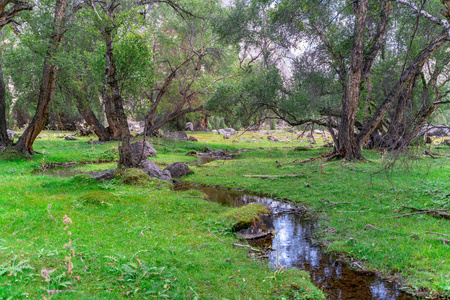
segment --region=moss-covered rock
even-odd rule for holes
[[[270,214],[269,210],[263,205],[258,203],[255,203],[236,208],[230,211],[224,215],[225,218],[229,223],[233,231],[236,232],[240,230],[249,228],[253,224],[259,221],[261,215],[266,215]]]

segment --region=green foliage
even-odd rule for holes
[[[219,85],[208,101],[206,108],[216,114],[223,117],[227,124],[240,124],[245,127],[252,124],[259,119],[260,114],[267,110],[267,108],[277,103],[279,99],[279,93],[282,86],[281,77],[276,67],[270,68],[255,68],[233,80],[226,81]]]

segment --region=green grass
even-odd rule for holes
[[[117,159],[116,142],[99,145],[87,145],[87,137],[74,142],[57,139],[48,132],[49,137],[36,141],[35,150],[42,153],[26,159],[11,152],[4,153],[0,159],[0,299],[106,299],[134,298],[139,299],[167,298],[176,299],[323,299],[323,293],[312,285],[306,272],[295,270],[284,271],[269,269],[266,262],[248,257],[247,249],[231,247],[238,237],[231,230],[228,215],[234,210],[199,198],[197,191],[173,192],[166,183],[158,180],[142,180],[141,173],[131,170],[108,182],[100,182],[75,172],[107,170],[114,167],[114,162],[98,164],[81,164],[72,168],[76,176],[60,177],[42,171],[52,164],[109,161]],[[160,154],[153,160],[165,163],[182,160],[191,161],[196,159],[183,154],[190,150],[199,150],[206,144],[153,140]],[[219,236],[226,244],[220,243],[208,230]],[[47,290],[62,291],[51,296]]]
[[[379,172],[389,157],[370,151],[363,152],[369,162],[354,163],[315,161],[303,165],[292,161],[306,159],[325,153],[326,149],[317,149],[306,151],[297,151],[293,149],[248,150],[234,160],[221,162],[216,161],[200,167],[193,167],[194,175],[188,176],[186,181],[210,185],[220,185],[289,199],[307,207],[310,215],[318,218],[323,229],[330,227],[336,229],[336,233],[316,232],[329,250],[345,254],[352,260],[359,260],[365,269],[380,271],[385,277],[392,276],[398,278],[406,285],[411,292],[418,292],[424,289],[428,290],[430,294],[450,296],[450,247],[436,238],[450,239],[450,220],[421,214],[398,218],[394,216],[410,213],[404,206],[426,209],[441,209],[450,208],[450,167],[449,158],[431,159],[413,151],[409,157],[399,159],[393,169]],[[304,176],[294,178],[247,178],[242,175],[265,175],[296,174]],[[432,151],[450,152],[449,147]],[[366,228],[367,223],[382,230]],[[428,232],[444,234],[447,236],[432,234]],[[347,202],[342,204],[336,204],[331,202]]]

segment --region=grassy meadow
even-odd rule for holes
[[[47,137],[36,141],[34,149],[42,153],[26,159],[8,149],[0,155],[0,299],[121,299],[126,297],[140,299],[323,299],[325,295],[310,282],[308,273],[298,270],[270,270],[265,261],[249,255],[248,249],[231,247],[232,242],[244,243],[231,230],[234,215],[243,215],[241,211],[205,201],[197,191],[174,192],[166,182],[146,178],[137,172],[122,172],[110,182],[98,182],[82,172],[107,170],[115,167],[117,156],[117,142],[94,145],[87,144],[88,138],[72,141],[57,138],[56,132],[46,132]],[[450,209],[450,165],[448,157],[433,158],[421,155],[423,148],[415,147],[405,156],[400,157],[393,168],[382,169],[392,159],[387,154],[365,151],[366,162],[350,163],[318,160],[303,164],[297,162],[324,153],[330,149],[319,147],[331,139],[317,136],[317,144],[311,145],[307,138],[297,139],[298,134],[280,131],[269,133],[283,142],[268,141],[265,133],[246,133],[227,140],[213,133],[192,133],[200,142],[186,142],[158,139],[150,140],[159,153],[153,160],[162,166],[179,161],[195,163],[198,158],[186,155],[189,151],[204,151],[205,147],[235,151],[236,159],[191,166],[194,173],[182,178],[187,182],[238,189],[287,199],[308,208],[308,216],[318,219],[323,230],[316,233],[328,250],[345,255],[346,259],[358,261],[362,268],[379,272],[383,276],[400,281],[410,292],[427,296],[450,296],[450,248],[443,241],[450,239],[450,220],[421,213],[399,217],[413,212],[409,207],[420,209]],[[285,174],[302,175],[294,178],[249,178],[242,175],[281,175]],[[79,163],[68,170],[48,170],[53,164]],[[431,146],[434,152],[450,153],[450,149]],[[220,242],[211,232],[226,243]]]

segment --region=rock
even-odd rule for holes
[[[179,178],[184,176],[192,172],[192,171],[187,165],[182,162],[176,162],[176,163],[168,165],[164,170],[164,171],[168,170],[170,173],[172,178]]]
[[[205,148],[206,153],[207,152],[213,152],[213,149],[207,146]]]
[[[93,178],[99,180],[112,180],[114,177],[116,173],[116,169],[112,169],[114,170],[109,170],[101,172],[88,172],[89,175]]]
[[[314,136],[313,135],[309,133],[309,134],[306,135],[307,138],[314,138]]]
[[[282,140],[278,139],[274,139],[271,141],[276,142],[282,142]]]
[[[157,151],[152,147],[152,145],[148,142],[146,140],[144,145],[142,140],[131,144],[131,152],[132,158],[131,158],[134,165],[139,165],[141,161],[145,160],[149,157],[154,157],[157,155]]]
[[[430,125],[428,126],[424,126],[421,131],[420,135],[423,135],[439,137],[450,136],[450,127],[445,125]]]
[[[4,152],[6,149],[6,147],[4,146],[0,146],[0,154]]]
[[[273,136],[267,136],[267,138],[269,141],[273,141],[274,140]]]
[[[169,170],[164,170],[164,171],[155,163],[151,161],[147,160],[143,162],[142,162],[139,167],[141,169],[145,172],[151,177],[158,178],[158,179],[167,181],[172,182],[172,179],[171,174]]]
[[[194,126],[192,122],[187,122],[186,125],[185,129],[188,131],[194,131]]]
[[[195,138],[196,137],[191,136],[188,138],[188,141],[197,142],[199,141]]]
[[[231,136],[229,135],[225,135],[224,134],[223,139],[231,139]]]
[[[78,139],[72,136],[65,135],[67,136],[63,137],[66,139],[64,140],[78,140]]]
[[[212,130],[210,131],[216,134],[219,132],[216,130]]]
[[[224,129],[220,129],[218,130],[218,134],[225,135],[235,135],[236,133],[236,131],[232,128],[226,128]]]
[[[240,140],[248,140],[244,137],[241,137]]]
[[[162,135],[164,136],[161,137],[166,138],[175,139],[184,140],[188,140],[188,138],[185,132],[181,131],[177,131],[179,132],[168,132]]]
[[[11,130],[7,130],[8,139],[12,141],[14,140],[14,138],[18,137],[18,134],[15,132]]]
[[[92,139],[91,139],[86,143],[89,144],[103,144],[106,142],[95,140],[95,141]]]

